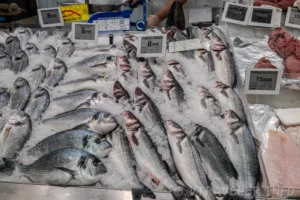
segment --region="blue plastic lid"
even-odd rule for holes
[[[88,23],[93,23],[94,19],[95,20],[106,18],[114,18],[119,17],[126,18],[130,18],[131,13],[132,15],[132,10],[123,10],[119,12],[98,12],[91,15],[88,21]]]

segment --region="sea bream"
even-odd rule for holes
[[[137,164],[137,173],[139,178],[141,182],[149,188],[153,190],[160,188],[167,188],[173,195],[177,199],[181,199],[185,197],[191,197],[190,192],[185,188],[177,183],[169,174],[162,160],[148,134],[143,127],[137,118],[131,113],[131,112],[127,111],[122,114],[124,121],[125,132],[127,136],[129,143],[135,157]]]
[[[16,74],[25,70],[29,65],[29,59],[26,53],[23,51],[19,49],[20,50],[17,50],[14,54],[12,58],[12,65],[11,70]]]
[[[59,39],[58,41],[57,54],[57,58],[63,58],[70,57],[73,53],[75,50],[74,44],[71,40],[71,39],[63,37],[64,38]]]
[[[10,98],[10,93],[7,88],[0,87],[0,109],[1,109],[6,106],[8,105]]]
[[[94,132],[87,130],[83,130],[77,129],[79,130],[68,130],[61,132],[57,133],[46,138],[39,142],[33,147],[28,150],[27,154],[31,156],[39,157],[59,149],[69,148],[73,148],[82,149],[99,158],[102,158],[106,156],[110,153],[112,149],[112,145],[105,138],[98,134]]]
[[[148,62],[145,58],[139,58],[139,65],[140,65],[138,69],[138,77],[139,81],[142,85],[143,86],[149,89],[153,90],[156,85],[156,76],[154,72],[152,70]]]
[[[35,44],[31,43],[26,43],[23,47],[23,49],[27,54],[28,55],[38,54],[39,50],[36,46]]]
[[[107,172],[106,168],[100,160],[95,156],[82,149],[77,149],[68,148],[64,149],[60,149],[49,153],[41,157],[37,160],[31,164],[27,165],[18,164],[19,171],[29,180],[34,183],[66,186],[69,185],[91,185],[99,182],[103,174]]]
[[[45,80],[46,85],[50,87],[54,87],[58,85],[60,81],[62,81],[64,77],[68,70],[67,67],[63,61],[57,58],[54,58],[46,69],[46,82]]]
[[[7,167],[5,166],[6,164],[5,159],[10,160],[14,159],[30,137],[32,129],[31,121],[29,117],[26,113],[22,111],[18,111],[18,112],[12,115],[4,126],[0,134],[0,169]]]
[[[15,29],[14,32],[14,33],[20,41],[21,47],[25,45],[31,37],[32,33],[32,30],[29,30],[29,28],[19,27]]]
[[[198,92],[201,98],[200,103],[201,110],[202,110],[209,113],[210,116],[217,116],[223,118],[223,116],[220,105],[216,98],[203,86],[199,86],[198,88]]]
[[[13,85],[13,88],[11,92],[10,104],[10,108],[13,110],[14,109],[19,110],[23,110],[27,104],[28,101],[30,97],[31,91],[30,86],[27,80],[21,77],[20,77],[16,79]]]
[[[12,58],[5,52],[4,51],[0,51],[0,70],[6,69],[10,69],[12,65]]]
[[[119,81],[116,81],[113,86],[113,97],[116,103],[128,103],[126,102],[130,101],[130,98],[128,92],[127,92]]]
[[[97,54],[97,55],[90,57],[76,63],[71,67],[78,69],[76,70],[82,71],[86,70],[90,72],[91,71],[96,72],[96,71],[100,72],[106,69],[113,69],[116,67],[117,57],[114,56],[109,54]]]
[[[30,81],[35,84],[32,85],[37,87],[40,86],[43,82],[44,84],[44,81],[46,77],[46,70],[44,66],[43,65],[39,65],[35,67],[34,67],[31,72],[30,77]]]
[[[25,112],[30,116],[31,120],[37,121],[37,120],[41,119],[42,116],[47,109],[50,103],[50,96],[47,90],[43,88],[39,87],[37,87],[32,93],[30,98],[28,104],[25,109]]]
[[[230,131],[226,137],[227,139],[226,151],[236,170],[238,174],[237,198],[251,200],[255,200],[254,194],[256,186],[258,181],[259,175],[259,163],[257,155],[256,147],[253,136],[251,132],[245,123],[238,117],[236,113],[231,110],[228,110],[225,115]]]
[[[46,45],[46,47],[45,45],[41,51],[41,54],[54,58],[55,58],[57,53],[54,47],[50,45]]]
[[[15,52],[21,48],[20,42],[18,38],[13,36],[10,36],[6,38],[5,43],[5,52],[9,54],[12,58],[14,56]]]
[[[175,163],[176,166],[181,178],[188,187],[192,189],[205,200],[216,200],[216,198],[212,192],[206,189],[210,187],[209,182],[207,176],[203,167],[203,161],[198,153],[191,140],[179,125],[171,120],[167,120],[166,124],[168,135],[168,140],[170,144]]]

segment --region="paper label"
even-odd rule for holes
[[[266,27],[274,27],[275,25],[276,15],[276,9],[274,8],[267,8],[257,7],[253,7],[252,10],[248,25]]]
[[[60,7],[55,7],[57,8],[50,8],[42,9],[38,9],[38,16],[40,24],[42,28],[46,27],[50,27],[63,26],[64,24]]]
[[[85,21],[89,19],[88,7],[87,4],[75,4],[77,5],[72,5],[62,6],[61,9],[63,16],[64,22],[72,22],[81,21]]]
[[[209,42],[205,42],[201,43],[200,39],[191,39],[189,40],[188,40],[172,42],[169,43],[169,52],[171,53],[175,52],[186,51],[200,49],[204,49],[209,50]]]
[[[164,34],[160,35],[137,35],[138,39],[138,43],[137,54],[138,57],[161,57],[165,56],[166,52],[166,35]]]
[[[251,8],[248,6],[237,4],[227,2],[225,5],[224,11],[222,17],[222,21],[238,24],[243,25],[247,25],[249,19]]]
[[[272,95],[279,94],[281,81],[282,74],[282,70],[274,69],[253,69],[251,70],[247,70],[246,74],[245,85],[245,93],[248,94],[261,94]]]
[[[86,43],[97,42],[98,40],[98,28],[97,24],[85,23],[72,23],[72,32],[73,40],[76,42],[82,42]]]
[[[99,19],[94,21],[93,23],[97,23],[99,28],[99,31],[117,31],[130,30],[130,19],[128,18],[111,18],[109,19]]]
[[[287,26],[295,28],[300,28],[300,10],[297,8],[293,8],[289,7],[288,10],[285,23],[285,26]]]

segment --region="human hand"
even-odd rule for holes
[[[157,16],[153,15],[152,15],[148,17],[147,20],[147,26],[157,26],[159,23],[160,22]]]

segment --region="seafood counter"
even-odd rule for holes
[[[216,199],[221,196],[254,199],[259,179],[259,163],[258,154],[251,127],[244,109],[247,105],[244,100],[245,96],[239,85],[239,75],[229,41],[222,30],[216,26],[203,29],[192,27],[183,32],[174,27],[155,28],[147,30],[144,34],[167,34],[169,41],[179,41],[196,38],[211,45],[209,49],[194,50],[177,53],[168,53],[164,58],[137,58],[137,37],[133,34],[127,34],[119,37],[115,45],[104,44],[105,39],[100,37],[101,45],[75,44],[69,38],[69,32],[40,30],[35,32],[28,28],[18,28],[12,33],[0,32],[1,103],[0,164],[0,181],[9,182],[54,185],[59,186],[86,186],[116,189],[142,189],[148,191],[169,191],[175,199],[190,198],[200,196],[204,199]]]

